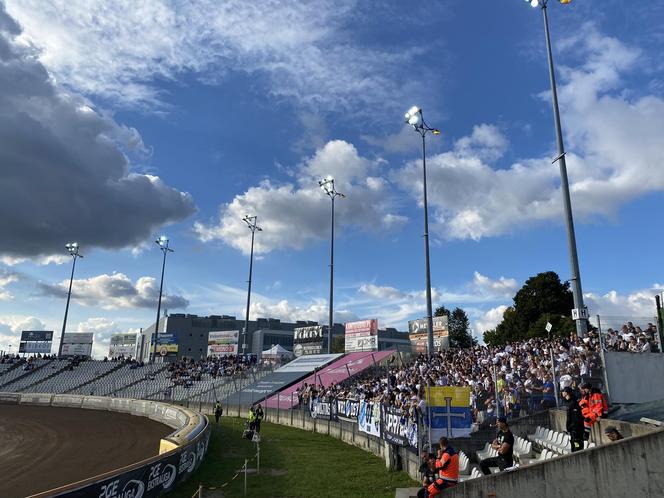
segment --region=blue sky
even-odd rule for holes
[[[467,309],[477,333],[494,326],[525,278],[551,269],[568,279],[568,258],[557,167],[551,164],[555,149],[541,13],[521,0],[477,3],[449,0],[414,6],[406,2],[177,2],[103,2],[47,2],[7,0],[0,28],[10,52],[1,67],[9,107],[0,134],[6,197],[3,209],[5,241],[0,244],[0,346],[17,345],[20,330],[43,327],[60,331],[70,262],[62,250],[66,242],[78,240],[86,257],[78,263],[68,330],[96,331],[97,354],[104,353],[110,333],[137,329],[154,321],[160,257],[153,238],[165,232],[176,252],[169,257],[165,285],[169,312],[244,315],[250,234],[240,218],[255,213],[264,231],[258,235],[251,316],[326,320],[328,287],[329,201],[317,187],[317,179],[332,173],[347,198],[337,201],[335,296],[336,320],[378,317],[379,323],[404,329],[407,321],[425,314],[419,136],[403,124],[403,113],[415,103],[443,134],[428,137],[429,190],[434,304]],[[552,0],[549,5],[583,285],[591,314],[648,317],[654,314],[653,296],[663,290],[660,276],[662,233],[658,230],[663,196],[664,67],[660,56],[664,43],[664,7],[654,3],[576,1],[566,7]]]

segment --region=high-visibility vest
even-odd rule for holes
[[[590,396],[589,403],[590,405],[590,409],[594,415],[595,419],[603,417],[604,412],[604,407],[605,403],[606,403],[602,394],[599,390],[594,390]],[[607,409],[608,412],[608,406]]]
[[[248,417],[247,417],[249,422],[254,422],[255,418],[256,418],[255,413],[253,410],[249,410]]]
[[[443,452],[440,460],[439,473],[439,477],[447,481],[458,481],[459,477],[459,456],[453,448],[447,447]]]
[[[579,406],[581,407],[582,415],[584,418],[584,426],[588,428],[592,426],[595,422],[597,418],[591,407],[590,396],[583,395],[579,402]]]

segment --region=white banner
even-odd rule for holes
[[[353,352],[376,351],[378,348],[378,336],[374,335],[368,336],[345,336],[345,353]]]
[[[380,403],[367,402],[363,400],[360,403],[358,418],[358,426],[360,431],[380,437],[381,433],[380,428]]]
[[[234,330],[232,331],[213,331],[208,334],[208,355],[215,356],[238,355],[238,350],[239,330]]]
[[[92,343],[87,344],[75,343],[62,343],[62,356],[76,356],[74,355],[83,356],[91,356]]]
[[[92,344],[94,335],[93,333],[65,333],[63,341],[63,344]]]

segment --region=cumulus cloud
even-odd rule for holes
[[[400,42],[398,50],[380,49],[354,38],[353,30],[346,28],[347,19],[356,17],[357,4],[355,0],[322,0],[314,2],[293,2],[266,0],[248,2],[237,0],[221,2],[206,0],[183,2],[156,1],[148,2],[77,0],[44,3],[37,0],[9,0],[7,9],[25,28],[24,38],[43,49],[39,59],[60,79],[82,92],[101,96],[120,103],[162,108],[165,96],[153,82],[160,80],[173,80],[184,74],[194,73],[205,81],[217,82],[228,72],[239,71],[267,79],[267,92],[276,98],[293,100],[304,106],[342,111],[355,110],[371,106],[384,109],[387,102],[399,102],[397,96],[405,94],[403,81],[387,77],[391,72],[411,62],[422,50],[414,43],[409,47]]]
[[[603,294],[593,293],[584,293],[584,300],[592,315],[599,315],[603,325],[617,327],[628,321],[632,321],[636,324],[643,326],[645,322],[655,320],[656,313],[655,296],[661,295],[664,290],[664,285],[655,283],[649,288],[637,290],[627,294],[622,294],[615,290],[610,291]]]
[[[87,306],[98,306],[104,309],[131,308],[152,308],[156,306],[159,292],[159,284],[154,277],[140,277],[135,283],[126,275],[122,273],[114,273],[110,275],[103,274],[85,279],[75,279],[72,286],[72,299],[78,303]],[[164,293],[162,297],[162,309],[169,309],[186,308],[190,302],[181,295]],[[65,280],[55,285],[40,283],[39,286],[42,293],[50,296],[66,297],[69,285],[69,280]]]
[[[260,317],[266,317],[277,318],[283,321],[291,322],[300,321],[314,321],[320,324],[327,324],[329,319],[329,310],[327,301],[323,299],[318,299],[311,303],[302,305],[294,304],[286,300],[281,300],[273,303],[262,301],[251,304],[250,319],[254,320]],[[334,323],[342,323],[359,319],[355,313],[345,309],[334,309]],[[244,316],[246,308],[244,309],[241,316]]]
[[[18,273],[0,268],[0,301],[13,299],[13,295],[6,289],[7,286],[19,280],[19,276]]]
[[[194,228],[201,241],[219,240],[248,254],[250,250],[250,236],[242,217],[248,214],[258,214],[258,224],[264,229],[255,238],[255,252],[266,253],[276,249],[302,249],[308,244],[329,237],[330,200],[318,186],[318,181],[328,175],[335,177],[335,188],[347,196],[335,201],[335,221],[338,227],[353,226],[374,231],[393,228],[404,223],[406,218],[392,212],[389,183],[381,174],[382,160],[371,160],[360,156],[353,145],[341,140],[334,140],[329,142],[297,168],[295,183],[277,185],[267,180],[237,196],[229,203],[221,206],[218,221],[208,224],[196,221]]]
[[[628,201],[650,192],[664,190],[664,151],[659,130],[664,129],[664,100],[654,95],[635,97],[623,88],[623,75],[644,68],[639,50],[627,46],[616,39],[601,34],[591,25],[587,25],[578,35],[560,44],[563,49],[572,45],[579,59],[573,67],[560,67],[561,79],[559,93],[568,149],[567,160],[574,212],[581,219],[598,216],[610,217]],[[562,219],[562,206],[558,166],[550,164],[553,151],[547,151],[547,156],[523,159],[504,169],[494,169],[493,164],[508,148],[506,137],[495,126],[484,124],[475,127],[470,135],[459,139],[451,150],[431,157],[428,162],[429,180],[429,201],[434,211],[434,229],[445,237],[476,240],[509,232],[516,226]],[[393,176],[400,186],[421,202],[422,189],[420,159],[408,163]],[[549,105],[547,93],[541,95],[543,105]]]
[[[516,293],[520,286],[514,278],[506,278],[502,276],[495,280],[483,275],[476,270],[473,275],[473,279],[472,286],[479,291],[482,295],[493,296],[497,298],[512,298]]]
[[[140,174],[133,171],[128,156],[145,150],[137,131],[120,125],[111,118],[93,110],[85,99],[62,91],[37,58],[40,54],[25,44],[20,29],[0,4],[0,80],[3,90],[0,94],[0,104],[3,110],[0,116],[0,163],[3,169],[3,194],[0,198],[0,253],[19,262],[24,258],[38,258],[63,252],[66,241],[78,240],[85,247],[119,248],[138,244],[165,224],[182,220],[195,212],[195,207],[190,196],[167,185],[157,176]],[[68,52],[64,43],[60,51]]]
[[[47,327],[41,320],[33,316],[17,315],[0,315],[0,350],[9,351],[8,345],[12,345],[11,351],[17,354],[19,347],[21,332],[25,330],[43,330]]]
[[[494,329],[503,319],[503,315],[508,306],[506,305],[501,305],[491,308],[483,313],[476,319],[472,321],[473,329],[480,337],[485,331]]]

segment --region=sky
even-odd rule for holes
[[[318,186],[319,179],[332,174],[343,197],[335,206],[335,322],[377,317],[380,325],[406,330],[407,321],[425,316],[421,140],[402,118],[411,105],[419,105],[427,122],[442,134],[426,136],[433,304],[466,309],[476,336],[496,325],[518,289],[530,276],[553,269],[566,281],[570,273],[555,142],[541,11],[520,0],[481,3],[452,0],[422,3],[387,1],[196,1],[6,0],[0,3],[0,230],[0,349],[17,349],[21,330],[47,329],[60,333],[72,264],[64,245],[77,240],[84,258],[77,261],[67,331],[95,332],[95,356],[106,354],[111,333],[135,331],[154,323],[162,256],[153,240],[164,233],[175,251],[167,259],[162,308],[171,313],[244,315],[251,235],[241,217],[255,214],[263,231],[256,234],[251,316],[327,321],[329,282],[330,201]],[[551,0],[548,6],[583,290],[591,315],[647,320],[655,314],[654,295],[663,291],[661,229],[664,183],[664,5],[657,2],[575,1],[566,6]]]

